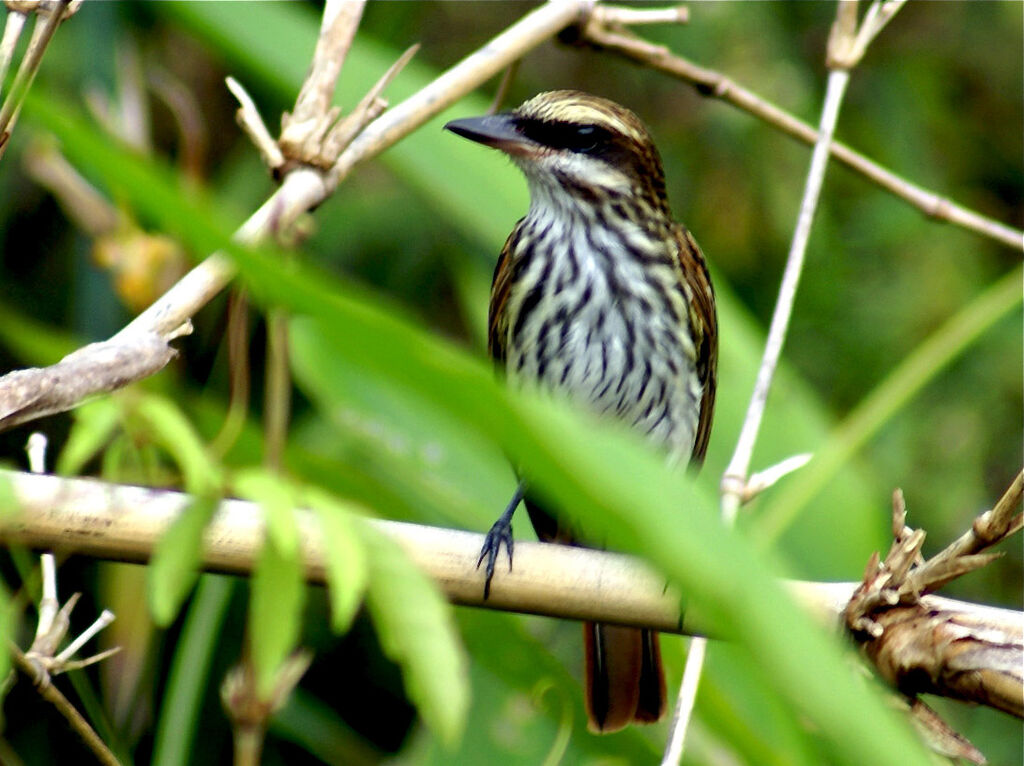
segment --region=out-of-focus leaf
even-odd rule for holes
[[[385,653],[401,666],[406,691],[427,724],[446,744],[454,746],[461,736],[469,703],[469,686],[464,653],[454,626],[451,609],[437,589],[409,560],[396,544],[368,527],[362,533],[369,552],[370,579],[367,594],[367,605]]]
[[[713,499],[676,474],[670,475],[660,459],[637,444],[638,436],[622,434],[615,428],[598,429],[548,402],[520,400],[499,389],[486,365],[421,330],[389,307],[387,311],[357,291],[297,263],[283,268],[279,258],[233,246],[199,201],[170,189],[160,174],[149,173],[145,162],[111,146],[53,102],[35,99],[34,115],[63,134],[66,152],[78,161],[85,151],[108,180],[116,179],[127,198],[142,205],[182,238],[213,236],[230,251],[257,299],[314,316],[331,345],[357,363],[406,384],[432,405],[446,410],[466,426],[502,443],[535,479],[539,492],[601,529],[620,547],[649,556],[691,596],[692,602],[727,635],[760,660],[765,680],[790,704],[792,714],[803,716],[818,727],[830,753],[844,763],[924,763],[918,742],[850,672],[834,644],[807,620],[773,579],[774,565],[741,538],[722,529]],[[424,697],[439,690],[418,676],[410,680],[409,691],[427,718],[445,735],[454,736],[462,713],[435,706],[445,698]],[[370,594],[378,594],[372,569]],[[410,649],[408,642],[389,647]]]
[[[210,679],[210,666],[219,642],[221,628],[237,579],[226,576],[208,574],[201,577],[194,599],[189,608],[181,635],[174,648],[174,654],[166,688],[162,699],[153,750],[152,766],[175,766],[188,762],[190,753],[195,752],[195,735],[197,722],[202,708],[202,696]]]
[[[7,588],[0,584],[0,640],[5,641],[5,649],[0,654],[0,678],[6,679],[11,671],[10,653],[6,648],[6,642],[15,640],[17,623],[16,612],[12,605]],[[4,508],[6,504],[5,492],[4,487],[10,484],[0,479],[0,509]],[[10,687],[10,683],[0,684],[0,701],[1,703],[6,692]],[[6,515],[6,511],[0,510],[0,516]]]
[[[221,470],[211,459],[193,426],[177,406],[166,398],[154,395],[146,395],[137,402],[133,410],[135,414],[143,419],[150,429],[150,436],[162,446],[174,459],[182,473],[186,490],[193,495],[206,496],[219,491],[222,485]]]
[[[381,754],[347,726],[329,706],[299,688],[295,690],[284,707],[273,716],[270,729],[273,733],[297,744],[329,766],[378,766],[382,758]]]
[[[257,678],[257,687],[262,697],[269,697],[275,686],[280,667],[296,647],[299,639],[302,612],[305,601],[305,589],[302,566],[297,547],[289,556],[281,551],[269,534],[265,539],[253,575],[250,602],[248,636]]]
[[[319,521],[321,537],[324,548],[331,613],[331,624],[334,631],[340,633],[348,629],[360,604],[367,585],[369,568],[363,543],[349,510],[345,505],[325,492],[310,488],[303,494]]]
[[[298,549],[298,532],[294,511],[297,506],[298,494],[285,480],[262,469],[251,468],[238,471],[232,476],[231,485],[238,497],[257,503],[261,507],[266,524],[267,535],[274,543],[284,557],[296,557]]]
[[[27,318],[0,304],[0,341],[28,365],[43,366],[55,363],[68,354],[80,347],[81,343],[66,333]]]
[[[64,476],[71,476],[79,474],[86,463],[106,446],[121,421],[121,407],[117,400],[110,396],[89,401],[74,410],[74,423],[56,464],[55,473]]]
[[[339,355],[316,323],[297,316],[291,323],[290,346],[295,377],[300,387],[315,402],[335,433],[361,433],[379,449],[386,452],[392,463],[402,468],[404,482],[417,484],[423,498],[435,497],[443,505],[447,520],[464,526],[478,526],[482,514],[489,525],[513,489],[514,480],[506,458],[492,442],[484,439],[446,411],[432,406],[403,381],[358,364],[345,355]]]
[[[157,543],[148,571],[149,589],[149,605],[155,621],[159,626],[166,626],[173,621],[196,579],[200,560],[203,532],[217,508],[218,499],[197,497],[184,510]]]

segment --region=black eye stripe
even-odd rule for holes
[[[528,138],[549,147],[581,153],[590,153],[595,152],[608,145],[611,139],[610,131],[595,125],[580,125],[562,122],[550,122],[528,119],[520,119],[517,126],[519,131]]]

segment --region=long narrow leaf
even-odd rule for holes
[[[766,680],[831,741],[837,759],[849,763],[925,763],[917,742],[882,704],[853,678],[835,647],[797,610],[774,581],[767,561],[745,542],[721,529],[711,498],[698,496],[690,485],[667,475],[660,462],[622,435],[588,428],[559,409],[535,402],[510,404],[485,365],[421,330],[392,311],[379,308],[358,292],[291,262],[286,269],[263,253],[234,248],[232,254],[259,299],[313,315],[339,352],[396,379],[403,379],[434,406],[445,408],[467,425],[502,442],[560,505],[615,531],[616,544],[649,555],[736,641],[761,659]],[[167,187],[163,175],[150,173],[146,162],[117,150],[55,105],[37,98],[32,112],[64,136],[66,152],[77,162],[92,154],[91,166],[119,185],[128,199],[150,207],[157,198],[164,209],[151,209],[171,232],[189,241],[199,227],[195,243],[219,229],[202,206]],[[455,733],[455,725],[437,720],[438,731]],[[428,686],[411,685],[410,693],[420,696]],[[430,703],[420,702],[427,715],[439,713]]]

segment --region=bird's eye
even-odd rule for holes
[[[604,129],[594,125],[579,125],[561,122],[547,122],[536,120],[524,120],[519,123],[519,131],[536,142],[555,148],[567,150],[577,153],[592,153],[599,150],[607,141],[608,135]]]
[[[584,153],[592,151],[597,147],[598,142],[597,129],[593,126],[580,126],[575,129],[574,141],[567,144],[567,148],[571,149],[572,151]]]

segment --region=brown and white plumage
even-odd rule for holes
[[[632,112],[612,102],[576,91],[556,91],[537,95],[509,114],[455,121],[447,126],[454,132],[506,152],[528,178],[531,206],[510,234],[496,265],[489,311],[489,351],[511,380],[559,393],[598,414],[626,422],[665,450],[671,461],[700,464],[706,451],[715,395],[717,332],[714,298],[704,258],[690,233],[670,216],[660,158],[646,127]],[[594,728],[609,732],[635,721],[657,720],[664,711],[664,688],[655,634],[626,627],[586,626],[588,708]],[[578,543],[582,535],[526,497],[527,509],[540,539]],[[488,578],[501,541],[510,546],[510,521],[517,499],[492,529],[484,553],[489,556]]]

